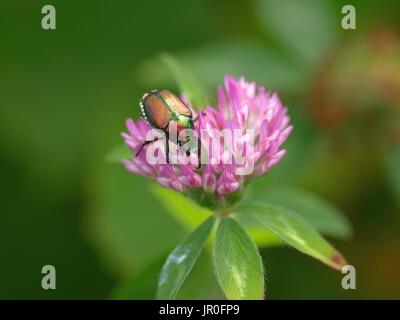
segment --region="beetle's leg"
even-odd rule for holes
[[[166,161],[169,165],[169,135],[170,134],[166,133]]]
[[[148,140],[142,143],[140,147],[139,146],[139,150],[136,153],[135,157],[138,157],[142,151],[145,146],[158,140],[158,138],[153,139],[155,140]]]
[[[202,164],[201,163],[201,140],[199,136],[198,138],[198,145],[197,150],[198,148],[197,152],[198,150],[198,163],[196,167],[197,170],[200,169]]]

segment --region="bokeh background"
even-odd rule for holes
[[[138,101],[144,92],[156,87],[177,90],[174,80],[158,58],[161,52],[170,52],[203,83],[212,97],[225,74],[243,75],[277,92],[288,107],[295,129],[286,145],[288,153],[284,161],[258,183],[284,182],[312,191],[331,201],[349,217],[354,228],[354,237],[348,241],[330,240],[357,269],[357,290],[344,291],[341,287],[341,274],[290,248],[273,246],[262,249],[267,275],[267,298],[368,299],[400,298],[400,4],[396,1],[322,1],[318,0],[184,1],[24,1],[18,0],[0,3],[0,175],[1,179],[0,228],[0,298],[48,299],[131,298],[154,298],[157,275],[166,255],[187,232],[158,202],[151,190],[152,182],[126,173],[121,165],[106,163],[105,158],[108,151],[121,142],[120,135],[127,117],[137,118],[139,114]],[[188,279],[179,298],[221,298],[209,260],[205,253]],[[41,7],[46,4],[53,4],[57,11],[57,30],[44,31],[41,27]],[[41,288],[41,267],[46,264],[55,265],[57,272],[57,289],[46,291]],[[350,3],[356,7],[357,30],[341,29],[341,7]]]

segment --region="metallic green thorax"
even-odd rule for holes
[[[193,129],[194,127],[192,118],[184,115],[179,114],[174,112],[171,120],[176,121],[178,130],[178,132],[183,129]]]

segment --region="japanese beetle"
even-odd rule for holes
[[[167,138],[166,149],[166,155],[167,163],[169,163],[169,141],[176,143],[176,140],[169,136],[169,126],[171,121],[175,121],[177,128],[177,136],[183,130],[189,129],[194,130],[194,124],[197,119],[193,119],[192,112],[189,107],[185,105],[179,97],[167,90],[163,89],[164,90],[153,90],[145,94],[140,101],[140,105],[143,116],[150,126],[157,129],[161,129],[165,134]],[[137,156],[140,154],[144,146],[156,141],[157,140],[146,141],[141,145],[136,155]],[[189,137],[184,141],[178,141],[178,145],[182,148],[182,145],[189,141],[190,137]],[[198,139],[198,143],[199,163],[198,167],[200,167],[200,139]]]

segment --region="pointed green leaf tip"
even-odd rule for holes
[[[236,210],[238,213],[252,216],[261,225],[277,234],[281,239],[298,250],[315,258],[335,269],[340,270],[347,263],[342,255],[335,249],[312,227],[296,214],[285,209],[266,204],[258,203],[240,205]]]
[[[229,299],[264,299],[264,280],[262,260],[255,244],[238,222],[231,217],[221,218],[218,227],[214,245],[214,265],[219,283],[225,295]]]
[[[208,101],[206,92],[192,74],[174,58],[170,55],[166,53],[160,54],[160,58],[163,63],[168,69],[174,77],[176,81],[181,92],[180,93],[185,95],[191,103],[193,107],[198,108],[203,108],[207,106]]]
[[[212,229],[215,219],[213,216],[209,218],[195,230],[180,244],[176,247],[168,257],[163,267],[159,278],[157,295],[157,299],[175,299],[176,296],[184,281],[193,267],[203,248]]]

